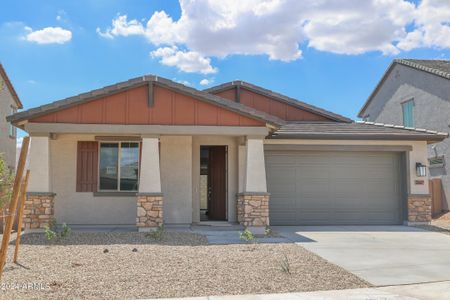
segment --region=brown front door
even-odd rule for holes
[[[209,146],[209,151],[208,182],[208,220],[226,220],[226,186],[227,182],[226,177],[226,146]]]

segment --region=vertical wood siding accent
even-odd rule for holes
[[[241,87],[239,93],[240,103],[247,106],[255,109],[278,117],[284,120],[291,121],[331,121],[330,119],[299,108],[294,106],[269,97],[258,94]],[[218,92],[216,95],[231,101],[236,101],[236,91],[234,88]]]
[[[211,103],[205,102],[183,94],[178,93],[162,87],[154,85],[153,89],[154,97],[154,102],[151,108],[148,104],[148,96],[149,90],[148,86],[142,86],[97,99],[69,108],[31,119],[30,122],[43,123],[100,124],[147,125],[190,125],[231,126],[265,126],[265,122],[254,119]]]
[[[97,191],[98,165],[98,142],[92,141],[79,141],[77,145],[77,173],[76,192],[93,192]]]

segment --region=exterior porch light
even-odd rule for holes
[[[416,163],[416,173],[417,177],[425,177],[426,175],[426,165],[424,165],[421,163]]]

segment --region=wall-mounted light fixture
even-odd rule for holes
[[[427,167],[421,163],[416,163],[416,173],[417,177],[425,177],[426,175],[426,169]]]

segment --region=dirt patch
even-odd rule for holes
[[[162,241],[155,241],[139,233],[74,233],[67,239],[50,244],[42,234],[32,234],[24,236],[19,260],[21,265],[12,264],[10,255],[4,274],[2,297],[30,299],[57,298],[71,299],[88,298],[104,298],[115,299],[177,297],[235,294],[292,292],[366,287],[370,285],[343,269],[328,262],[298,245],[293,244],[219,245],[207,245],[205,237],[197,234],[174,232],[168,232]],[[24,288],[23,284],[35,284],[36,289]],[[286,261],[290,272],[282,271],[282,265],[286,267]]]
[[[416,227],[430,231],[439,232],[445,234],[450,235],[450,219],[438,219],[436,220],[432,220],[430,225],[420,225],[416,226]]]

